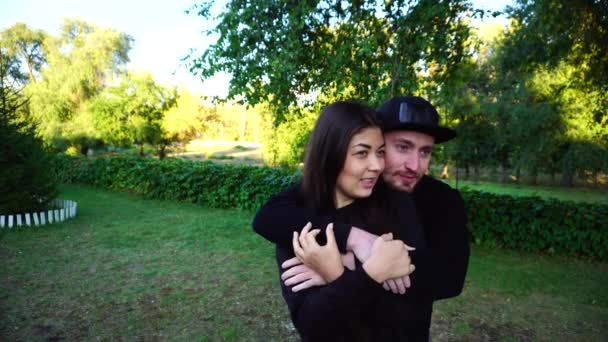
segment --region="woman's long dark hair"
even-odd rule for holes
[[[309,206],[318,209],[332,209],[336,207],[335,200],[335,189],[338,176],[343,168],[351,138],[365,128],[374,127],[381,128],[381,123],[375,110],[364,105],[353,102],[339,101],[327,106],[322,110],[313,130],[308,143],[303,171],[302,192]]]

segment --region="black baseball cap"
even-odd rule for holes
[[[419,132],[430,135],[435,138],[435,143],[441,143],[453,139],[458,134],[452,129],[439,125],[439,115],[434,107],[428,101],[423,98],[415,96],[401,96],[392,98],[383,104],[378,110],[382,119],[384,131],[387,132],[397,130],[407,130]]]

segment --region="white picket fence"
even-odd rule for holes
[[[40,226],[47,225],[58,222],[62,222],[76,216],[77,212],[77,203],[73,201],[69,200],[56,199],[51,202],[53,207],[59,208],[57,209],[49,210],[38,212],[10,215],[0,215],[0,228],[11,228],[19,226]]]

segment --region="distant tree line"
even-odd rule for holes
[[[6,84],[6,90],[19,97],[21,105],[15,111],[14,120],[31,124],[37,135],[49,150],[86,154],[89,150],[106,146],[128,147],[137,146],[141,155],[144,151],[144,145],[152,146],[159,157],[164,158],[169,146],[196,138],[235,140],[260,139],[260,111],[251,110],[239,105],[216,105],[183,88],[167,87],[156,82],[151,74],[134,72],[126,69],[133,39],[126,34],[110,28],[103,28],[78,19],[65,19],[57,37],[18,22],[0,33],[0,48],[2,52],[2,66],[21,73],[18,93],[10,89],[17,89]]]
[[[475,24],[475,20],[498,14],[476,9],[466,0],[430,1],[330,0],[316,1],[234,0],[227,3],[219,15],[212,14],[210,3],[206,2],[191,8],[206,20],[213,17],[218,24],[208,32],[218,37],[217,42],[200,54],[190,56],[191,70],[205,79],[219,72],[229,72],[232,76],[227,99],[240,98],[251,104],[266,104],[272,114],[274,130],[281,139],[267,142],[266,149],[276,164],[294,165],[301,161],[303,146],[321,105],[337,99],[358,99],[376,106],[391,96],[408,94],[424,96],[438,106],[447,124],[455,128],[462,137],[438,150],[437,159],[474,175],[485,169],[509,170],[520,176],[524,171],[535,183],[539,174],[548,174],[567,185],[572,185],[575,176],[594,177],[608,169],[608,7],[604,1],[584,0],[519,0],[503,12],[509,20],[508,28]]]

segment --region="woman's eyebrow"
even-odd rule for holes
[[[370,145],[363,143],[359,143],[357,144],[356,144],[352,146],[353,148],[357,147],[361,147],[369,149],[371,149],[371,145]]]

